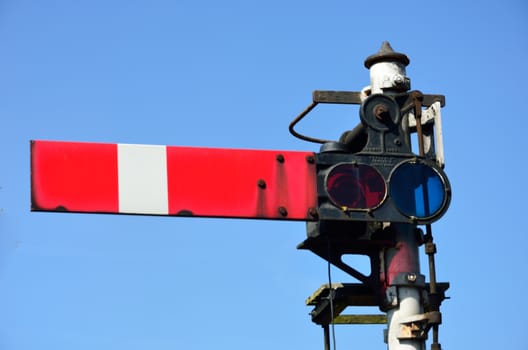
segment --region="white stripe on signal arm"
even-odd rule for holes
[[[168,209],[167,160],[166,151],[166,146],[118,144],[118,177],[119,199],[119,213],[136,213],[160,215],[168,215]]]

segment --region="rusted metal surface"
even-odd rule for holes
[[[433,311],[413,316],[403,320],[400,323],[400,332],[397,339],[403,340],[418,339],[422,340],[426,340],[428,332],[430,328],[436,325],[437,326],[442,323],[442,319],[441,312]]]
[[[313,101],[316,104],[320,103],[333,104],[362,104],[361,92],[344,91],[325,91],[317,90],[312,93]],[[428,107],[432,105],[436,101],[440,102],[442,107],[445,105],[445,96],[437,94],[422,94],[423,98],[421,102],[422,107]]]
[[[340,314],[349,307],[379,306],[379,298],[373,290],[365,284],[347,283],[332,283],[331,288],[326,284],[321,285],[311,296],[306,299],[305,304],[314,307],[310,314],[314,323],[322,325],[327,325],[331,323],[338,324],[382,324],[387,322],[386,315],[366,315]],[[415,330],[422,332],[424,327],[433,327],[441,323],[441,313],[430,310],[429,300],[432,296],[428,294],[425,298],[426,302],[425,307],[426,313],[418,315],[414,318],[403,322],[401,326],[401,330],[404,334],[413,335]],[[449,283],[438,283],[441,301],[445,299],[445,292],[449,287]],[[430,284],[426,284],[420,287],[426,294]],[[332,296],[333,306],[331,304],[330,296]]]
[[[380,324],[387,324],[387,316],[383,314],[363,314],[351,315],[345,314],[347,315],[340,315],[335,318],[333,324],[344,324],[357,325]]]
[[[422,119],[421,121],[422,114],[422,110],[421,110],[423,98],[423,94],[419,91],[411,91],[410,96],[414,105],[414,114],[416,122],[417,137],[418,139],[419,153],[420,157],[425,155],[424,141],[424,137],[422,129]]]
[[[378,305],[376,296],[370,288],[362,284],[343,283],[333,283],[330,289],[328,284],[324,284],[313,293],[306,301],[306,305],[315,306],[310,314],[314,323],[322,325],[335,324],[382,324],[386,323],[386,315],[367,315],[363,314],[357,315],[352,314],[340,315],[348,306],[374,306]]]
[[[341,91],[323,91],[317,90],[312,93],[313,102],[317,103],[338,104],[361,104],[362,100],[361,99],[361,92]]]

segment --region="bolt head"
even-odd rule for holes
[[[393,80],[394,84],[399,85],[401,85],[405,83],[405,79],[403,75],[399,74],[395,74],[397,75],[394,75]]]
[[[374,107],[374,114],[377,119],[382,120],[386,120],[390,118],[390,114],[389,109],[385,104],[382,103],[375,106]]]

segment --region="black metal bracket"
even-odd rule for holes
[[[308,238],[297,246],[298,249],[305,249],[310,251],[347,273],[361,282],[376,297],[377,305],[381,305],[384,298],[383,290],[380,279],[380,274],[382,270],[382,254],[384,250],[395,245],[394,241],[390,239],[391,235],[384,231],[382,227],[382,223],[369,223],[353,221],[345,222],[321,221],[317,222],[307,222],[307,230]],[[343,261],[343,255],[359,255],[368,256],[370,260],[370,275],[365,275]]]

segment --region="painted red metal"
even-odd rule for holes
[[[117,144],[109,144],[46,141],[31,141],[31,172],[32,210],[87,212],[117,212],[118,208],[117,155]]]
[[[385,288],[400,283],[398,280],[401,276],[416,276],[420,274],[420,270],[419,253],[416,234],[416,228],[414,225],[404,224],[393,224],[391,226],[395,243],[395,247],[387,250],[385,254],[386,271],[385,272]]]
[[[257,218],[303,220],[314,220],[309,214],[310,208],[315,208],[317,199],[316,188],[316,171],[313,162],[313,153],[305,152],[199,148],[167,147],[169,202],[169,212],[173,215],[183,214],[202,216]]]
[[[317,206],[316,173],[313,153],[309,152],[179,147],[167,146],[166,151],[167,161],[168,215],[299,220],[315,220],[311,213]],[[119,155],[117,144],[107,144],[47,141],[31,141],[31,164],[32,210],[57,211],[119,213],[118,159]]]

